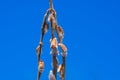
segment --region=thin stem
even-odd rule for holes
[[[57,67],[58,63],[55,55],[52,55],[53,62],[52,60],[53,64],[53,73],[56,79]]]
[[[50,8],[53,8],[52,1],[53,0],[50,0]]]
[[[41,72],[38,71],[38,73],[37,80],[40,80]]]
[[[51,29],[52,33],[52,40],[54,37],[54,27],[53,20],[51,20],[51,25],[52,29],[51,27],[52,31]]]
[[[65,66],[66,62],[65,64],[66,58],[64,57],[62,57],[63,61],[64,73],[63,75],[64,79],[65,80],[65,68],[66,64]],[[62,80],[63,80],[63,79],[62,78]]]
[[[38,54],[38,67],[39,65],[40,59],[42,47],[43,37],[44,39],[45,29],[44,31],[45,27],[46,21],[49,11],[48,10],[44,16],[42,27],[42,32],[40,40],[40,45],[39,43],[40,47],[40,50]],[[38,69],[38,75],[37,80],[40,80],[41,73]]]

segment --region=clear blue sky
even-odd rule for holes
[[[59,25],[62,25],[63,28],[65,33],[64,38],[64,43],[68,48],[68,53],[66,65],[66,80],[120,80],[120,1],[118,0],[53,0],[55,10],[57,11],[57,17]],[[48,8],[49,7],[48,0],[1,0],[0,3],[0,80],[36,80],[37,72],[37,63],[36,48],[39,43],[40,36],[41,30],[41,25],[43,18],[43,16],[45,12]],[[49,41],[51,35],[49,31],[45,36],[42,58],[45,62],[45,69],[41,77],[41,80],[48,80],[48,75],[49,71],[51,68],[51,63],[50,65],[51,59]],[[61,56],[59,55],[59,59],[61,59]]]

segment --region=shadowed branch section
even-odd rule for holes
[[[56,12],[53,7],[52,0],[49,0],[50,6],[50,7],[46,12],[44,16],[44,17],[42,25],[42,32],[40,37],[40,41],[39,44],[36,49],[38,61],[38,73],[37,80],[40,80],[41,75],[44,69],[44,62],[45,61],[41,60],[42,47],[44,47],[43,44],[44,36],[47,31],[48,31],[50,25],[51,29],[51,33],[52,35],[50,41],[51,54],[52,58],[52,70],[50,70],[50,72],[48,76],[49,80],[57,80],[57,74],[58,72],[60,76],[59,76],[61,80],[65,80],[65,72],[66,62],[67,50],[66,46],[62,43],[64,34],[64,32],[61,26],[58,25],[56,17]],[[62,53],[61,55],[62,59],[62,63],[59,63],[58,60],[57,55],[58,57],[58,48],[59,46],[61,50],[59,51],[63,51],[60,53]],[[56,31],[57,35],[57,37],[55,36],[54,32],[55,33]],[[58,37],[58,40],[57,42],[57,38]]]

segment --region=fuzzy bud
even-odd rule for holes
[[[58,39],[54,38],[50,40],[51,44],[51,48],[58,48],[58,45],[57,40]]]
[[[51,70],[48,77],[49,77],[49,80],[56,80],[54,75],[52,71],[53,70]]]
[[[57,44],[60,46],[63,52],[62,51],[62,56],[66,57],[67,53],[66,54],[67,50],[67,49],[65,45],[61,43]]]
[[[42,72],[44,68],[44,62],[43,61],[39,61],[38,68],[39,72]]]

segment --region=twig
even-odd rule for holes
[[[54,31],[56,30],[58,36],[59,42],[59,44],[62,50],[62,63],[60,71],[60,76],[62,80],[65,80],[65,66],[66,62],[65,64],[66,60],[65,62],[66,58],[66,53],[67,49],[65,45],[63,44],[62,43],[64,33],[62,27],[58,26],[57,20],[56,17],[56,12],[53,7],[52,0],[49,0],[50,6],[51,7],[47,10],[45,15],[44,16],[43,22],[42,25],[42,33],[41,33],[39,46],[36,48],[38,60],[38,75],[37,80],[40,80],[40,77],[44,68],[44,62],[40,60],[42,59],[40,58],[43,44],[43,39],[45,34],[48,30],[49,27],[47,21],[46,22],[47,18],[47,16],[48,18],[49,23],[50,22],[51,27],[51,31],[52,37],[50,43],[51,43],[52,55],[52,64],[53,68],[52,73],[50,70],[50,75],[51,75],[53,76],[48,79],[52,80],[56,80],[57,78],[56,74],[57,76],[58,62],[57,58],[58,52],[58,45],[56,37],[55,39]],[[49,15],[49,18],[48,16],[48,15]]]

